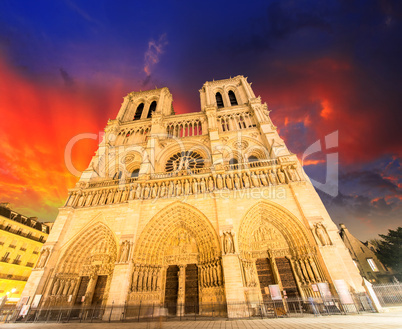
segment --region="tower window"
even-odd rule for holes
[[[216,92],[216,97],[217,107],[219,108],[223,108],[224,106],[222,95],[218,92],[217,94]]]
[[[135,113],[133,121],[134,120],[139,120],[141,117],[144,107],[144,103],[140,103],[142,104],[139,104],[137,108]]]
[[[252,155],[253,156],[248,157],[248,162],[255,162],[260,160],[256,157],[257,156]]]
[[[133,178],[138,177],[139,173],[139,169],[135,169],[131,174],[132,179]]]
[[[155,101],[153,101],[150,106],[148,113],[147,118],[151,118],[153,113],[154,112],[155,112],[157,104],[157,102]]]
[[[232,106],[238,105],[238,103],[235,95],[233,91],[229,91],[229,93],[228,94],[231,105]]]
[[[229,164],[232,165],[238,164],[238,160],[236,158],[232,158],[229,160]]]

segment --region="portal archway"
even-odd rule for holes
[[[281,290],[286,292],[288,297],[315,296],[310,284],[326,281],[316,252],[314,239],[301,222],[291,213],[279,205],[269,202],[259,202],[248,211],[242,221],[239,230],[239,244],[246,286],[255,288],[259,287],[260,297],[264,300],[269,299],[269,286],[278,284]]]
[[[101,305],[106,303],[117,254],[117,247],[116,240],[112,232],[105,224],[99,222],[81,231],[73,241],[64,247],[64,251],[55,271],[56,275],[48,292],[48,304],[53,305],[68,305],[72,306],[89,305]]]
[[[162,210],[152,218],[142,231],[133,254],[134,267],[132,276],[131,289],[128,300],[133,303],[141,301],[152,303],[164,303],[171,314],[203,312],[203,305],[212,301],[223,301],[224,297],[220,242],[215,230],[206,216],[197,209],[189,205],[180,202],[176,202]]]

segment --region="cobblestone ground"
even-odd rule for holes
[[[230,329],[253,328],[260,329],[264,328],[275,329],[285,328],[288,329],[315,329],[338,328],[364,329],[379,328],[383,329],[390,328],[402,328],[402,312],[393,312],[391,313],[353,315],[341,316],[343,315],[301,318],[263,319],[265,320],[237,320],[215,321],[193,321],[152,322],[143,322],[137,323],[133,322],[127,323],[41,323],[33,324],[15,323],[1,324],[1,327],[5,329],[18,328],[37,329],[61,329],[65,328],[84,329],[92,329],[96,328],[105,329],[113,328],[120,329],[127,329],[131,328],[138,329],[156,329],[160,328],[169,329],[177,329],[181,328],[200,329],[208,328],[215,329]]]

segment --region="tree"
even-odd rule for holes
[[[388,267],[392,268],[394,272],[396,277],[400,280],[402,280],[402,227],[399,227],[395,230],[387,230],[389,231],[387,235],[380,234],[381,240],[378,241],[378,250],[377,255],[381,262]]]

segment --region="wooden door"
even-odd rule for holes
[[[198,300],[199,296],[198,287],[198,267],[194,264],[187,264],[185,271],[186,276],[185,281],[185,314],[193,313],[198,314],[199,310]]]
[[[82,277],[81,278],[80,284],[79,286],[77,295],[75,301],[75,305],[81,305],[83,304],[82,297],[85,296],[85,295],[88,285],[90,279],[89,276],[84,276]]]
[[[178,288],[178,277],[179,267],[176,265],[170,265],[167,270],[166,274],[165,293],[165,308],[167,308],[170,315],[176,315],[177,308]]]
[[[92,300],[92,305],[101,305],[103,300],[103,298],[105,291],[108,276],[104,275],[102,276],[98,276],[97,281],[95,287],[95,289]]]
[[[296,281],[294,277],[290,262],[287,258],[283,257],[284,258],[277,258],[275,259],[279,274],[282,284],[283,288],[286,292],[286,296],[289,298],[294,298],[298,297],[298,293]]]
[[[263,259],[258,259],[256,260],[256,264],[257,272],[260,284],[261,293],[263,298],[263,301],[268,301],[269,299],[269,285],[271,285],[275,284],[274,276],[273,275],[271,265],[269,259],[265,258],[261,258]]]

